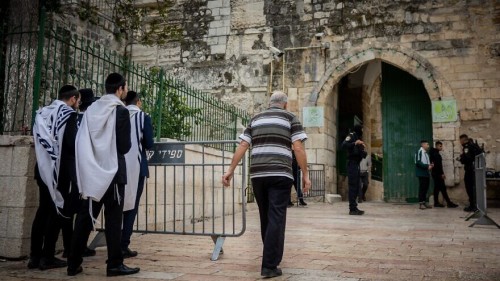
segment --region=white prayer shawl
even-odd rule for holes
[[[76,112],[61,100],[55,100],[52,104],[37,111],[33,128],[33,133],[35,141],[35,150],[39,172],[42,180],[47,186],[52,199],[56,207],[61,208],[64,206],[64,200],[61,194],[57,188],[60,163],[60,155],[64,133],[67,121],[71,113]]]
[[[112,94],[108,94],[92,104],[85,112],[83,117],[76,137],[75,148],[76,168],[78,185],[82,198],[86,199],[89,198],[95,201],[100,201],[104,195],[116,174],[118,167],[116,140],[116,107],[120,105],[124,106],[123,102],[116,96]]]
[[[135,203],[137,195],[138,183],[139,179],[142,148],[142,144],[144,123],[144,113],[135,105],[129,105],[127,108],[130,114],[131,130],[131,147],[129,151],[125,156],[127,171],[127,185],[125,186],[124,205],[123,211],[131,210],[135,207]]]

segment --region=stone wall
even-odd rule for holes
[[[499,73],[500,49],[498,33],[500,26],[500,4],[495,0],[450,1],[428,1],[387,0],[371,1],[281,0],[276,1],[264,0],[217,0],[213,1],[197,1],[203,11],[212,16],[204,18],[208,31],[185,30],[190,44],[181,46],[178,52],[168,46],[143,53],[134,45],[133,57],[145,62],[162,65],[192,85],[252,112],[264,109],[269,85],[274,89],[285,89],[293,98],[297,92],[299,103],[290,109],[300,116],[302,107],[311,104],[325,107],[325,113],[333,106],[331,115],[335,116],[335,86],[341,78],[359,66],[375,60],[393,64],[422,80],[432,101],[443,99],[456,99],[459,113],[457,122],[433,124],[434,139],[444,141],[446,149],[444,154],[447,185],[452,186],[461,183],[461,166],[455,159],[460,152],[458,136],[464,132],[484,144],[489,152],[487,156],[488,167],[500,170],[500,126],[498,117],[500,110],[500,77]],[[332,124],[329,128],[307,129],[316,144],[307,143],[310,160],[318,154],[318,147],[328,147],[337,134],[320,135],[335,128],[326,115],[324,124]],[[371,109],[372,131],[374,151],[381,149],[380,111]],[[211,46],[203,61],[190,58],[194,53],[188,50],[206,46]],[[284,51],[283,59],[274,62],[272,74],[270,64],[273,58],[268,50],[271,45]],[[328,151],[323,159],[313,159],[319,164],[321,160],[330,169],[335,169],[336,164]],[[185,15],[187,20],[194,20],[197,13]],[[169,61],[161,61],[165,53],[169,54]],[[327,182],[337,185],[332,176]],[[179,1],[178,9],[183,9],[183,1]],[[323,32],[323,37],[315,35]]]

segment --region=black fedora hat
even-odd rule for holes
[[[92,89],[88,88],[84,88],[86,89],[80,89],[79,91],[81,95],[81,99],[80,109],[85,109],[89,106],[96,100]]]

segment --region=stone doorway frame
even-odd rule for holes
[[[307,149],[317,155],[316,162],[325,165],[327,193],[338,193],[337,182],[336,156],[337,130],[337,86],[342,78],[358,67],[376,60],[394,65],[418,79],[422,81],[431,101],[436,101],[442,99],[455,99],[449,84],[432,63],[417,52],[399,45],[395,45],[384,43],[370,42],[365,44],[360,48],[352,49],[349,53],[333,59],[322,77],[313,88],[308,97],[301,98],[304,106],[323,106],[325,111],[324,118],[325,127],[318,130],[307,130],[309,135],[319,135],[320,143],[324,144],[318,147],[313,142],[313,147]],[[460,122],[460,116],[455,123],[432,123],[433,137],[436,140],[446,141],[450,150],[454,151],[458,139]],[[459,180],[459,172],[452,159],[453,165],[452,177],[447,177],[447,185],[457,184]],[[375,79],[374,78],[368,92],[372,92]],[[320,158],[320,154],[325,155]]]

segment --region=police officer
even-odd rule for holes
[[[467,194],[469,198],[469,206],[464,208],[464,211],[469,212],[474,212],[477,210],[475,196],[475,171],[474,164],[475,156],[480,154],[482,151],[480,147],[470,139],[468,137],[465,133],[460,136],[460,142],[462,146],[462,153],[458,159],[464,166],[464,170],[465,172],[464,177],[464,181]]]
[[[367,156],[367,152],[365,150],[365,143],[361,140],[362,136],[362,125],[356,125],[353,130],[346,138],[343,142],[341,148],[347,150],[348,154],[347,170],[348,176],[348,183],[349,189],[348,193],[349,203],[349,215],[363,215],[364,211],[358,209],[357,206],[356,197],[359,193],[360,173],[360,164],[361,160]]]

